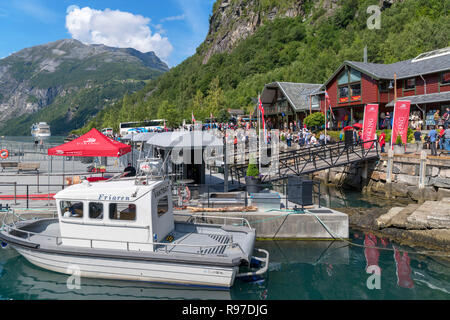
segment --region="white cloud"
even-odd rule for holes
[[[167,60],[174,49],[167,37],[163,37],[160,33],[152,33],[149,26],[150,19],[143,16],[117,10],[112,10],[108,9],[102,10],[96,10],[88,7],[80,8],[76,6],[70,6],[67,8],[66,27],[73,38],[88,44],[102,44],[113,47],[128,48],[133,48],[143,52],[154,51],[160,59]]]
[[[172,21],[174,21],[185,20],[186,16],[185,14],[180,14],[182,15],[168,17],[161,19],[161,22]]]

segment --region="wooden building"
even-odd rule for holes
[[[318,92],[320,93],[321,84],[294,83],[288,82],[276,82],[265,85],[261,96],[261,101],[264,107],[265,118],[270,128],[279,128],[286,124],[293,122],[298,123],[302,123],[304,118],[312,112],[316,112],[320,111]],[[255,116],[258,109],[256,107],[255,112]]]
[[[392,113],[394,109],[395,99],[411,101],[412,107],[410,112],[420,116],[423,121],[438,110],[441,116],[450,105],[450,47],[422,54],[416,58],[391,64],[381,64],[350,61],[345,61],[321,88],[320,92],[316,95],[323,113],[325,109],[325,91],[328,94],[335,118],[335,126],[342,128],[345,125],[362,121],[365,104],[376,103],[380,105],[380,117],[388,112]]]

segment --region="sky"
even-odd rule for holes
[[[25,48],[59,40],[73,38],[88,44],[103,44],[114,47],[131,47],[143,52],[153,51],[172,68],[195,53],[197,47],[204,41],[209,29],[209,20],[215,0],[58,0],[0,0],[0,58],[4,58],[13,53]]]

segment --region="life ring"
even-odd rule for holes
[[[4,149],[0,150],[0,158],[5,159],[7,159],[9,156],[9,151],[7,149]]]

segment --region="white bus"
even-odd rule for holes
[[[132,122],[120,123],[119,128],[120,135],[124,136],[132,132],[138,133],[147,132],[160,131],[164,130],[164,124],[165,120],[163,119],[159,119],[155,120],[148,120],[136,122]]]

